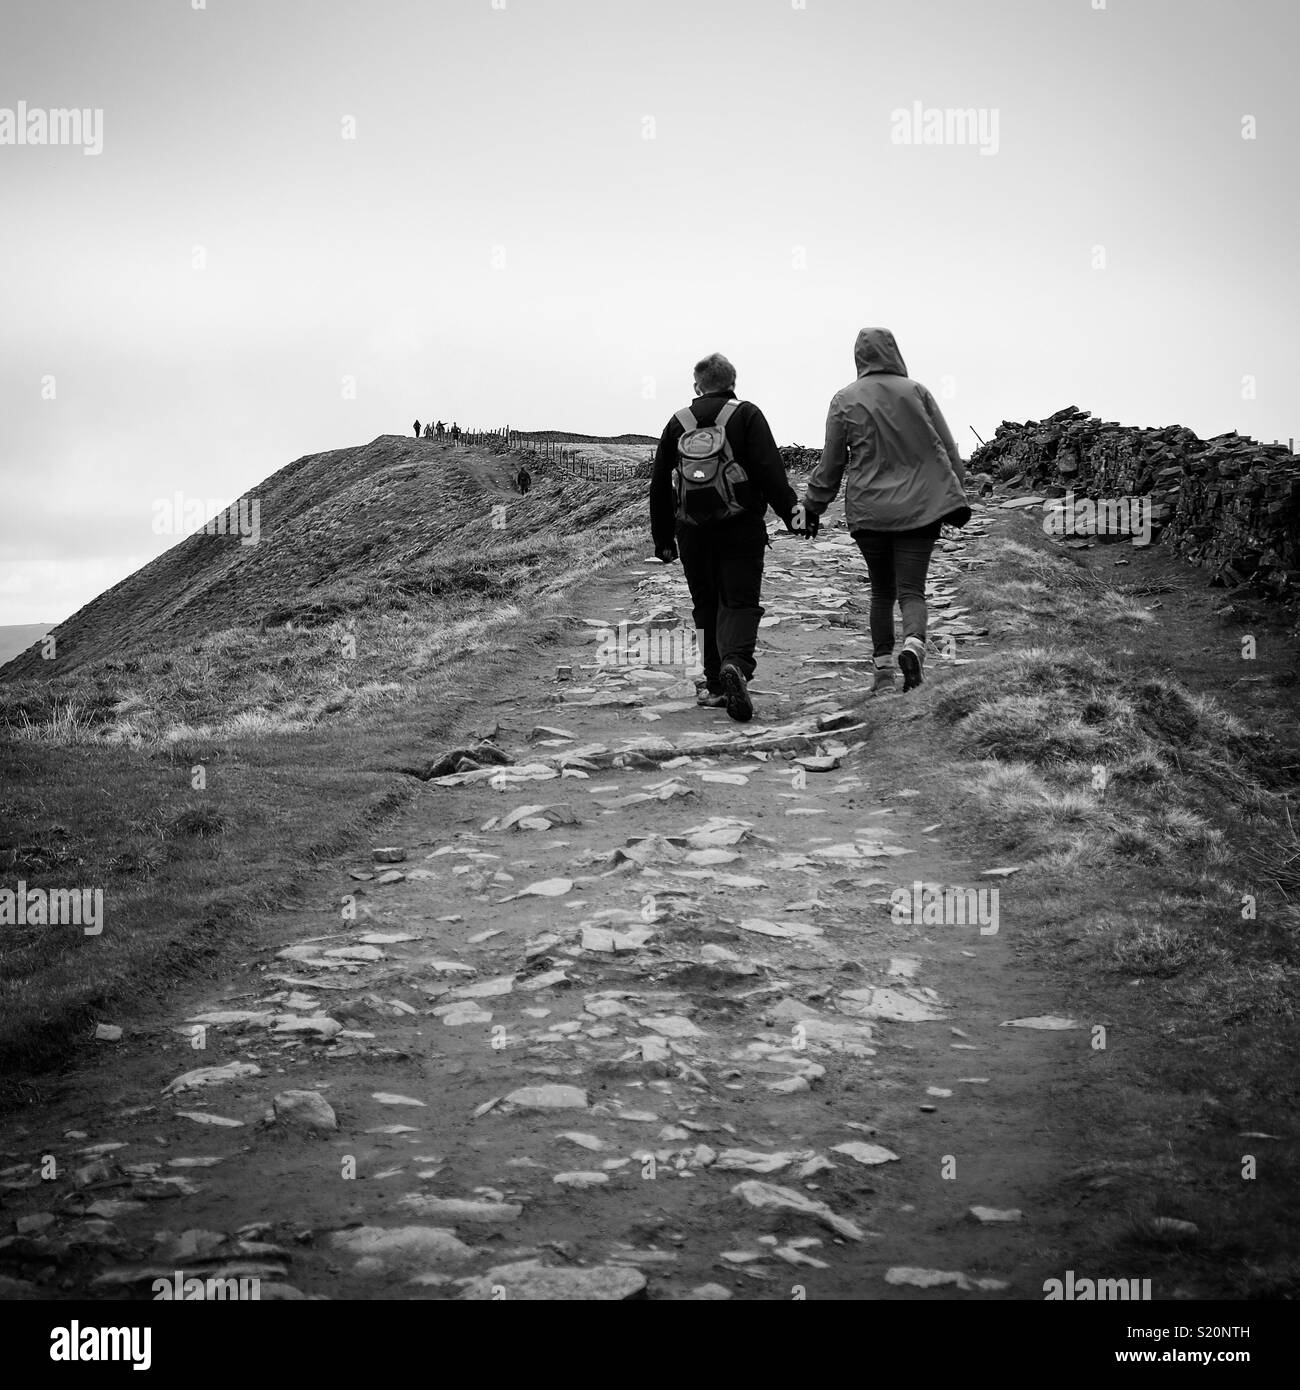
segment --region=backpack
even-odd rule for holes
[[[677,412],[675,417],[684,427],[677,444],[678,456],[674,476],[677,520],[688,525],[706,524],[739,516],[749,510],[741,503],[737,488],[748,483],[748,476],[735,457],[724,427],[740,404],[738,400],[727,400],[712,424],[700,427],[688,406]]]

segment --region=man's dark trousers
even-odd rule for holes
[[[701,654],[705,677],[711,692],[721,692],[720,670],[723,662],[734,662],[748,682],[755,671],[754,652],[760,620],[764,613],[760,599],[767,534],[762,517],[747,515],[728,521],[692,526],[678,525],[676,540],[692,600],[694,625],[701,634]]]

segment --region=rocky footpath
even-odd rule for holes
[[[1186,427],[1144,428],[1100,420],[1072,405],[1040,421],[1001,422],[995,436],[972,454],[970,472],[1013,488],[1024,486],[1056,498],[1071,490],[1078,498],[1150,497],[1153,529],[1190,562],[1213,569],[1214,582],[1234,587],[1247,584],[1270,597],[1292,599],[1300,594],[1300,459],[1285,445],[1265,445],[1233,432],[1203,441]]]
[[[1,1173],[0,1298],[203,1298],[664,1299],[1037,1296],[1071,1219],[1054,1186],[1085,1155],[1046,1099],[1089,1059],[1086,1028],[1066,1016],[1052,987],[1011,963],[1007,934],[934,923],[911,890],[1000,885],[1009,908],[1018,865],[963,858],[953,791],[927,766],[924,704],[930,694],[862,696],[868,653],[865,570],[850,538],[834,529],[816,544],[779,534],[769,559],[754,723],[696,706],[688,670],[608,650],[610,624],[641,633],[678,629],[689,610],[681,568],[650,562],[578,592],[573,639],[551,652],[556,668],[521,671],[473,735],[411,763],[422,793],[368,853],[317,865],[319,890],[267,914],[264,949],[156,1026],[105,1027],[93,1061],[5,1136]],[[988,559],[981,507],[966,534],[942,541],[932,570],[933,676],[979,659],[985,637],[961,608],[961,577]]]

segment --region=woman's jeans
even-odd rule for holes
[[[925,586],[931,554],[940,532],[939,522],[928,526],[904,532],[858,531],[852,533],[867,563],[871,585],[870,625],[874,657],[890,656],[894,650],[894,606],[896,601],[901,611],[904,636],[925,640],[927,621]]]

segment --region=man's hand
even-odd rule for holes
[[[656,553],[661,562],[665,564],[670,564],[678,559],[678,550],[675,542],[671,542],[667,545],[659,548]]]

